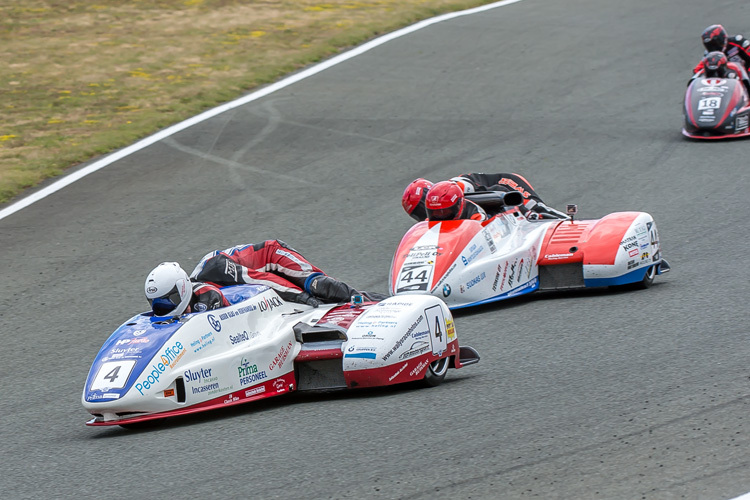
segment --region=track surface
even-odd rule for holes
[[[750,6],[743,0],[712,2],[701,0],[556,1],[526,0],[517,4],[439,24],[388,44],[261,100],[222,115],[135,154],[0,222],[0,247],[5,265],[0,286],[3,463],[0,486],[3,498],[137,498],[194,495],[198,498],[600,498],[613,499],[730,498],[750,491],[747,293],[748,142],[692,143],[680,138],[681,104],[686,78],[701,52],[699,33],[711,22],[724,22],[731,32],[750,30]],[[385,291],[391,255],[410,222],[398,204],[403,187],[418,175],[438,181],[464,171],[515,171],[526,175],[549,205],[579,204],[581,217],[599,217],[616,210],[643,210],[655,215],[672,271],[647,292],[591,293],[518,300],[457,315],[458,338],[481,352],[481,364],[451,372],[441,388],[293,396],[187,418],[144,432],[86,427],[79,396],[91,361],[110,331],[146,304],[141,290],[146,273],[162,260],[177,260],[188,268],[208,250],[275,237],[282,238],[328,272],[360,288]]]

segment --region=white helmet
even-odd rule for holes
[[[186,272],[175,262],[165,262],[160,264],[148,274],[145,284],[145,294],[151,306],[155,316],[176,316],[181,314],[188,308],[192,295],[192,284]]]

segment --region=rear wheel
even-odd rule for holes
[[[423,380],[425,385],[429,387],[433,387],[439,385],[444,379],[449,367],[449,357],[445,357],[431,363],[427,369]]]

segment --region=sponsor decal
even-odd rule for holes
[[[633,257],[639,254],[640,249],[636,247],[636,248],[631,249],[628,253],[629,257]]]
[[[99,394],[91,395],[87,396],[87,401],[91,401],[103,399],[118,399],[120,398],[120,394],[114,393],[101,393],[103,394]]]
[[[376,353],[374,352],[361,352],[357,353],[347,353],[343,356],[346,358],[373,359],[376,359]]]
[[[258,371],[257,365],[253,364],[251,365],[247,359],[243,358],[238,369],[238,373],[240,386],[250,385],[251,384],[267,378],[266,371]]]
[[[502,279],[500,279],[500,274],[501,264],[498,264],[497,272],[492,287],[493,291],[497,291],[498,281],[500,284],[500,288],[501,292],[504,287],[509,263],[506,260],[502,273]]]
[[[406,332],[395,344],[388,353],[387,353],[382,357],[383,361],[387,361],[390,356],[397,350],[399,349],[406,340],[414,331],[419,324],[424,320],[424,316],[420,315],[418,319],[408,328]]]
[[[456,335],[455,331],[454,322],[450,319],[446,319],[446,331],[448,339],[448,342],[451,342],[456,339]]]
[[[201,336],[195,340],[190,343],[190,347],[192,348],[194,353],[199,351],[215,342],[214,332],[211,331]]]
[[[393,375],[389,377],[389,381],[391,381],[395,379],[399,374],[405,370],[408,365],[408,363],[404,363]]]
[[[640,261],[633,260],[629,260],[631,261],[628,261],[627,268],[629,270],[637,267],[640,265]]]
[[[644,252],[641,256],[641,260],[645,260],[649,258],[649,254],[648,252]]]
[[[274,308],[282,306],[282,302],[279,297],[271,297],[270,299],[266,297],[257,304],[257,306],[261,312],[272,311]]]
[[[116,346],[123,345],[130,345],[142,343],[148,343],[150,338],[146,337],[139,337],[141,338],[127,339],[119,339],[115,344]]]
[[[287,358],[292,349],[293,344],[290,340],[286,346],[281,346],[279,353],[275,357],[269,365],[269,370],[273,371],[272,370],[277,367],[281,367],[281,366]]]
[[[256,310],[258,309],[257,305],[251,304],[250,305],[242,306],[235,310],[230,310],[223,313],[219,316],[221,320],[226,320],[233,317],[237,317]]]
[[[160,356],[160,362],[151,365],[152,370],[143,380],[135,384],[136,389],[143,395],[143,389],[147,390],[158,382],[161,375],[169,368],[173,368],[185,353],[185,348],[180,342],[176,342],[175,344],[166,348]]]
[[[466,288],[469,289],[478,284],[486,278],[486,272],[482,272],[482,273],[466,283]]]
[[[517,259],[514,263],[510,265],[508,277],[508,286],[512,289],[513,285],[515,277],[515,273],[517,265]]]
[[[740,115],[736,117],[735,127],[736,131],[739,131],[747,129],[750,121],[750,117],[746,114],[744,115]]]
[[[468,257],[464,256],[460,257],[464,266],[467,266],[483,251],[484,247],[477,244],[473,244],[469,249],[470,253]]]
[[[164,398],[165,397],[174,397],[175,395],[175,390],[173,389],[167,389],[163,391]]]
[[[253,339],[259,336],[261,332],[257,331],[248,333],[246,330],[242,332],[235,335],[230,334],[229,337],[230,343],[233,345],[248,341]]]
[[[260,394],[265,392],[265,385],[260,386],[249,389],[245,391],[245,397],[249,397],[255,395]]]
[[[147,332],[146,331],[145,329],[139,329],[132,332],[133,336],[139,336]]]
[[[103,358],[103,362],[109,359],[134,358],[140,358],[142,352],[141,348],[137,347],[133,347],[119,348],[115,347],[109,350],[109,358]]]
[[[273,385],[277,392],[282,393],[280,392],[285,392],[286,389],[284,380],[281,378],[277,378],[279,379],[274,380]]]
[[[490,250],[490,253],[494,254],[495,253],[497,249],[493,239],[492,236],[487,228],[485,228],[483,232],[486,241]]]
[[[456,267],[457,265],[458,264],[454,262],[449,268],[443,275],[442,277],[434,287],[436,289],[440,287],[451,273]]]
[[[421,372],[424,368],[426,368],[429,363],[427,360],[423,360],[413,369],[411,370],[410,374],[411,376],[415,376]]]
[[[215,316],[212,314],[207,315],[207,319],[210,325],[216,332],[220,332],[221,330],[221,323],[219,319]]]
[[[402,360],[414,357],[428,351],[430,348],[429,342],[425,341],[417,341],[412,344],[410,348],[399,356],[399,359]]]
[[[191,387],[192,394],[200,394],[206,392],[210,393],[221,392],[220,387],[218,382],[214,382],[212,383],[194,387]]]
[[[451,288],[449,284],[445,284],[442,291],[443,296],[446,297],[450,296],[451,292]]]
[[[555,254],[547,254],[543,257],[548,260],[553,260],[566,259],[573,256],[573,253],[559,253]]]

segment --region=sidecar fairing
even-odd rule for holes
[[[264,286],[242,285],[222,289],[232,305],[221,309],[171,318],[155,317],[149,312],[137,315],[116,330],[104,344],[91,367],[82,396],[82,405],[95,416],[87,425],[123,425],[217,408],[302,390],[382,386],[418,380],[440,381],[449,367],[456,368],[479,361],[475,350],[459,346],[452,317],[445,303],[433,297],[391,297],[381,302],[369,302],[353,305],[328,304],[317,308],[283,301],[274,291]]]

